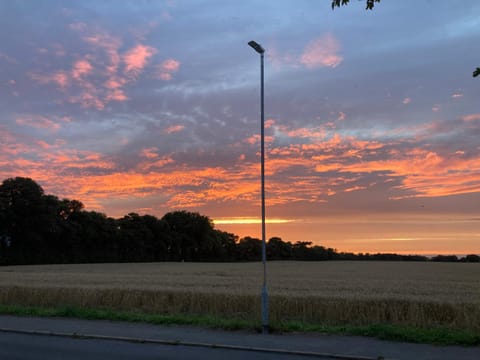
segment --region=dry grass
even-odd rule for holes
[[[268,269],[270,304],[270,315],[272,324],[287,320],[299,320],[312,323],[345,324],[367,325],[377,323],[384,323],[428,327],[439,325],[472,330],[480,334],[480,264],[384,262],[269,262]],[[207,314],[248,319],[259,319],[259,295],[262,278],[262,267],[260,263],[156,263],[152,264],[102,264],[23,266],[0,267],[0,304],[33,305],[49,306],[66,305],[123,310],[137,310],[152,313],[172,314],[177,313]]]

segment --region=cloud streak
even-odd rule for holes
[[[336,38],[331,33],[327,33],[319,38],[309,42],[300,58],[300,63],[309,68],[326,67],[330,67],[334,68],[341,64],[344,58],[339,54],[340,48],[340,44]]]

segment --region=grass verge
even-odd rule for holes
[[[56,317],[66,317],[93,320],[102,320],[136,322],[164,325],[190,325],[229,330],[249,330],[260,331],[260,324],[251,321],[231,318],[230,319],[211,316],[183,314],[169,315],[152,314],[137,312],[119,311],[72,307],[43,307],[0,305],[0,314],[23,316]],[[306,333],[318,333],[334,335],[351,335],[372,337],[384,340],[441,345],[453,345],[476,346],[480,345],[480,335],[467,331],[442,327],[432,328],[419,328],[403,326],[380,324],[366,326],[334,325],[311,324],[302,322],[289,321],[273,325],[272,332],[283,333],[301,332]]]

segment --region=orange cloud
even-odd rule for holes
[[[151,159],[158,158],[158,148],[154,147],[150,147],[152,148],[147,148],[142,150],[141,152],[141,156],[146,158]]]
[[[298,129],[292,130],[287,132],[287,135],[291,137],[304,138],[318,138],[322,139],[326,137],[326,133],[325,131],[321,129],[304,128],[300,128]]]
[[[141,155],[147,159],[139,163],[137,166],[139,172],[149,172],[157,170],[175,162],[170,156],[165,156],[159,157],[159,155],[150,149],[144,149]]]
[[[39,140],[38,142],[37,140],[37,144],[43,149],[47,149],[51,148],[51,145],[43,141]]]
[[[343,57],[339,55],[340,45],[338,41],[330,32],[321,37],[310,42],[306,47],[300,58],[300,63],[304,65],[308,68],[327,67],[335,68],[337,66],[343,61]]]
[[[260,142],[260,135],[256,134],[257,135],[254,135],[250,137],[245,139],[244,142],[245,142],[252,145],[258,142]]]
[[[268,119],[266,120],[264,125],[266,129],[270,128],[275,124],[275,120],[273,119]]]

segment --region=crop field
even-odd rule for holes
[[[450,328],[470,330],[480,334],[480,264],[463,263],[391,262],[332,262],[271,262],[267,264],[268,287],[270,298],[270,319],[272,325],[284,321],[299,321],[312,324],[351,325],[391,324],[424,327],[442,326]],[[46,306],[78,306],[88,308],[116,310],[128,310],[160,314],[196,314],[252,320],[260,318],[260,291],[263,274],[262,263],[137,263],[133,264],[101,264],[14,266],[0,267],[0,304],[7,305]]]

